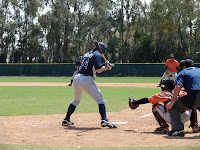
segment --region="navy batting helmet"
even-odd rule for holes
[[[102,53],[106,53],[105,52],[107,48],[107,47],[104,43],[98,42],[98,44],[102,51]],[[95,50],[98,50],[96,47],[95,45]]]
[[[174,89],[175,85],[175,84],[174,80],[170,79],[164,79],[163,81],[162,79],[161,85],[164,85],[164,87],[161,86],[162,91],[163,90],[167,90],[172,91]]]

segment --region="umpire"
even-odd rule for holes
[[[200,107],[200,68],[194,67],[194,63],[193,60],[189,59],[185,59],[187,60],[182,60],[180,63],[180,70],[181,70],[178,74],[175,87],[173,96],[171,102],[166,105],[168,106],[166,106],[170,114],[172,126],[172,130],[168,132],[168,135],[171,136],[184,136],[184,125],[181,121],[181,119],[180,110],[184,109],[195,108]],[[185,90],[187,93],[187,95],[180,98],[178,98],[179,91],[180,91],[183,86]]]

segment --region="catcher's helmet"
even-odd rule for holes
[[[171,79],[164,79],[163,81],[162,79],[161,85],[164,85],[164,87],[161,86],[162,91],[163,90],[167,90],[172,91],[173,90],[175,86],[175,82]]]
[[[98,42],[98,44],[101,49],[103,54],[104,54],[107,48],[107,47],[104,43]],[[97,50],[96,46],[95,45],[95,50]]]
[[[79,59],[83,59],[83,56],[80,56]]]

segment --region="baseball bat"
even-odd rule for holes
[[[95,45],[100,52],[103,58],[106,63],[108,62],[103,53],[97,41],[95,41]]]
[[[109,70],[113,69],[111,68],[115,66],[116,65],[109,63],[109,62],[105,57],[105,56],[102,51],[96,39],[95,44],[95,45],[101,54],[106,64],[107,63],[110,65]]]

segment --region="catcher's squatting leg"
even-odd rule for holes
[[[198,126],[197,112],[197,110],[193,108],[192,111],[190,119],[191,124],[190,125],[191,127]]]
[[[153,105],[152,111],[157,121],[161,127],[168,126],[165,120],[161,117],[157,111],[155,111],[154,107],[155,109],[156,105]],[[135,101],[132,102],[133,105],[138,104],[143,104],[150,103],[148,100],[148,98],[142,98],[142,99]]]
[[[158,123],[161,127],[163,127],[167,126],[168,128],[168,124],[166,122],[160,115],[156,110],[157,109],[155,109],[157,104],[153,104],[155,105],[152,105],[152,112]]]
[[[167,123],[171,124],[171,120],[169,112],[167,112],[165,106],[162,106],[164,105],[157,103],[159,104],[154,105],[152,109],[152,112],[158,111],[157,112],[165,121]],[[191,116],[191,115],[192,109],[188,109],[188,110],[181,111],[181,121],[184,123],[190,120],[191,117],[194,118],[196,118]]]

